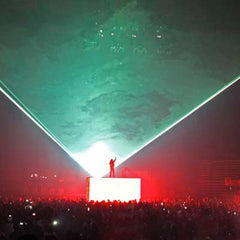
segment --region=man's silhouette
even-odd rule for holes
[[[114,167],[116,159],[116,156],[114,160],[112,158],[109,163],[110,167],[110,172],[109,177],[115,177]]]

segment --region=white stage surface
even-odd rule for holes
[[[124,202],[132,200],[136,200],[139,201],[141,197],[141,179],[139,178],[88,178],[87,181],[87,197],[89,201],[109,201],[107,200],[113,201],[115,200]]]

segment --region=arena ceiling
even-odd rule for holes
[[[99,176],[108,172],[108,160],[117,155],[119,164],[203,104],[237,80],[240,67],[240,38],[238,30],[239,16],[236,5],[222,2],[216,6],[215,1],[198,1],[194,2],[186,0],[178,1],[139,1],[81,1],[73,0],[67,1],[10,0],[1,2],[0,11],[0,67],[1,89],[70,155],[93,176]]]

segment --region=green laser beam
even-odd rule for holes
[[[30,119],[46,134],[59,146],[72,158],[76,161],[77,161],[72,155],[72,153],[54,136],[48,128],[44,126],[38,118],[23,104],[20,99],[16,97],[12,91],[0,80],[0,91],[12,102]],[[210,97],[204,101],[185,115],[161,132],[156,136],[139,148],[123,159],[122,163],[120,165],[124,162],[130,158],[135,154],[144,148],[155,140],[174,127],[179,123],[185,119],[196,111],[203,106],[209,102],[214,98],[223,92],[228,88],[238,81],[240,77],[239,75],[237,78],[233,80],[228,84],[223,87]]]
[[[204,101],[192,110],[175,122],[165,129],[152,139],[146,143],[141,147],[139,148],[135,151],[126,157],[123,162],[124,162],[141,150],[158,138],[163,135],[163,134],[167,132],[174,127],[179,123],[185,119],[199,109],[207,103],[211,101],[214,98],[223,92],[228,88],[238,81],[239,79],[240,81],[240,76],[237,77],[237,78],[233,80],[228,84],[223,87],[210,97]]]
[[[59,141],[49,129],[45,126],[41,122],[31,111],[27,106],[22,103],[22,102],[0,79],[0,91],[15,105],[31,120],[46,134],[59,146],[69,155],[71,156],[71,152]]]

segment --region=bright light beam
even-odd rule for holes
[[[109,160],[114,157],[117,157],[117,162],[120,163],[119,158],[116,154],[112,152],[110,148],[103,142],[97,142],[90,147],[90,148],[83,152],[75,153],[77,154],[72,154],[72,158],[76,161],[93,176],[96,177],[100,177],[105,175],[109,170]]]
[[[20,99],[16,97],[12,91],[0,80],[0,91],[15,105],[31,120],[60,147],[74,160],[82,167],[92,176],[103,176],[107,172],[108,166],[108,162],[104,165],[101,160],[105,159],[107,161],[116,154],[112,153],[104,143],[97,143],[94,145],[87,151],[83,153],[74,154],[69,151],[51,132],[48,128],[46,128],[36,116],[22,103]]]
[[[156,136],[151,140],[149,141],[141,147],[129,155],[125,158],[123,159],[122,163],[124,162],[141,150],[151,143],[159,137],[168,131],[182,121],[190,115],[192,114],[207,103],[211,101],[214,98],[220,94],[228,88],[239,80],[240,80],[240,76],[237,77],[237,78],[232,81],[228,84],[226,85],[214,94],[203,102],[188,113],[178,120],[164,130]]]
[[[50,130],[46,128],[36,116],[19,100],[5,84],[0,80],[0,91],[15,105],[31,120],[46,134],[59,146],[71,157],[71,152],[58,140],[57,139],[51,132]],[[3,88],[3,87],[6,89],[5,91]]]
[[[35,115],[17,98],[5,84],[0,80],[0,91],[12,102],[30,119],[45,133],[59,146],[74,160],[79,163],[81,161],[79,157],[80,157],[81,154],[74,154],[69,151],[51,132],[51,131],[44,126],[39,119],[37,119]],[[141,147],[126,157],[126,158],[122,159],[119,165],[127,160],[132,156],[138,152],[151,143],[166,132],[168,131],[200,108],[207,103],[220,94],[240,79],[240,75],[234,80],[232,81],[214,94],[206,100],[192,110],[177,121],[175,122],[156,136]],[[89,171],[85,167],[81,165],[87,172],[91,175]],[[102,171],[100,176],[104,176],[107,172],[104,175]],[[81,160],[87,160],[89,156],[87,156],[87,158]],[[3,86],[6,90],[5,90],[1,87]]]

